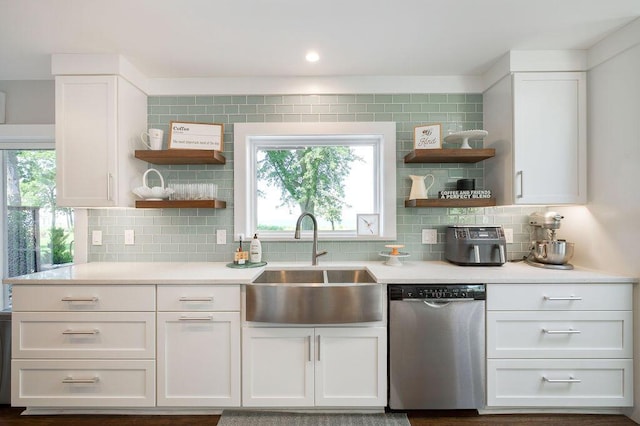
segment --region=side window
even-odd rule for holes
[[[73,223],[74,217],[72,209],[57,207],[56,202],[56,159],[54,150],[42,149],[4,149],[1,151],[4,177],[2,204],[5,221],[3,229],[5,243],[3,249],[4,276],[11,277],[50,269],[73,262]],[[10,302],[10,289],[5,289],[5,308]]]
[[[338,240],[361,239],[394,239],[396,235],[395,204],[395,123],[250,123],[234,125],[235,234],[243,233],[248,236],[259,231],[262,240],[286,240],[292,237],[298,216],[304,212],[314,213],[318,221],[320,238]],[[367,215],[377,218],[379,222],[374,235],[358,234],[357,215]]]

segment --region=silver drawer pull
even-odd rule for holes
[[[545,294],[544,299],[546,301],[579,301],[583,300],[582,297],[576,296],[570,295],[572,296],[560,297],[554,297],[546,296]]]
[[[63,297],[60,301],[67,302],[88,302],[95,303],[98,301],[98,297],[93,296],[95,297]]]
[[[180,296],[179,301],[184,302],[213,302],[213,297],[211,296],[207,296],[209,297],[181,297]]]
[[[550,383],[581,383],[581,379],[576,379],[572,376],[571,375],[569,379],[550,379],[545,376],[542,377],[543,381]]]
[[[181,321],[212,321],[213,319],[213,317],[211,316],[199,317],[191,317],[183,316],[178,319]]]
[[[69,329],[62,332],[63,335],[95,335],[99,334],[99,330],[98,329],[88,330],[73,330]]]
[[[84,379],[75,379],[71,377],[68,377],[64,379],[63,378],[62,383],[71,384],[94,384],[98,382],[100,377],[96,377]]]
[[[570,329],[566,330],[552,330],[542,329],[542,332],[546,334],[579,334],[582,332],[579,330]]]

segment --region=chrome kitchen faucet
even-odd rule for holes
[[[318,246],[317,248],[318,240],[318,226],[317,221],[314,215],[308,212],[303,212],[297,220],[294,237],[296,239],[301,239],[301,225],[302,221],[305,216],[309,216],[313,223],[313,234],[312,257],[312,265],[315,266],[318,264],[318,257],[327,254],[327,251],[325,250],[318,252]]]

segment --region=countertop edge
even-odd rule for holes
[[[510,262],[501,266],[460,266],[442,261],[415,261],[405,262],[400,266],[390,266],[378,261],[355,261],[351,262],[327,262],[317,266],[311,266],[305,262],[274,262],[262,267],[242,269],[227,268],[223,262],[98,262],[81,264],[15,277],[5,278],[2,283],[14,285],[72,285],[76,284],[93,285],[237,285],[250,284],[264,269],[321,269],[358,268],[367,269],[380,284],[421,284],[486,283],[490,284],[573,283],[621,283],[638,284],[637,278],[580,268],[568,271],[538,268],[519,262]]]

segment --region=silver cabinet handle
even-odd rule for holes
[[[204,297],[180,297],[179,300],[181,302],[211,302],[215,299],[211,296],[206,296]]]
[[[86,302],[95,303],[100,299],[97,297],[74,297],[70,296],[68,297],[63,297],[60,301],[67,302]]]
[[[195,317],[184,316],[182,316],[178,319],[181,321],[212,321],[213,319],[213,317],[211,316]]]
[[[68,377],[62,380],[62,383],[71,384],[94,384],[98,382],[100,378],[96,376],[96,377],[84,379],[75,379],[71,377]]]
[[[73,330],[69,329],[62,332],[63,335],[95,335],[99,334],[100,331],[98,329],[88,330]]]
[[[317,360],[320,361],[321,357],[321,337],[322,336],[318,335],[318,345],[317,349],[318,353]]]
[[[543,297],[545,301],[579,301],[583,300],[582,297],[576,296],[570,295],[572,296],[558,297],[552,297],[544,295]]]
[[[524,178],[523,176],[524,172],[521,170],[516,173],[516,176],[520,175],[520,192],[517,196],[517,198],[523,198],[524,194],[523,187],[524,187],[523,180],[524,182]]]
[[[550,379],[543,375],[542,380],[549,383],[581,383],[581,379],[576,379],[572,376],[569,377],[569,379]]]
[[[564,330],[552,330],[542,329],[542,332],[546,334],[580,334],[581,332],[582,331],[572,329]]]
[[[111,173],[108,173],[107,179],[108,177],[107,184],[107,200],[110,201],[112,200],[112,181],[113,177]]]

